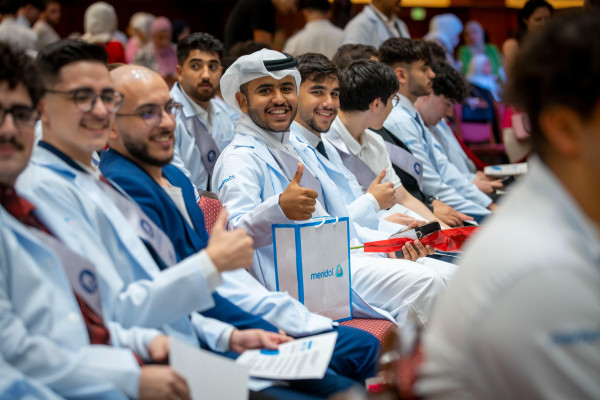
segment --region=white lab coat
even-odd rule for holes
[[[344,29],[344,37],[343,44],[360,44],[373,46],[377,49],[384,41],[392,37],[390,30],[385,25],[373,9],[371,5],[366,5],[360,13],[350,20]],[[394,21],[400,32],[402,37],[410,38],[410,34],[406,25],[403,21],[394,16]]]
[[[0,207],[0,354],[4,360],[25,375],[38,381],[64,397],[91,398],[126,398],[123,393],[130,397],[137,397],[140,371],[139,365],[130,350],[98,345],[90,346],[87,330],[70,284],[60,261],[53,251],[44,245],[22,224],[14,219],[4,208]],[[137,329],[132,333],[125,332],[116,325],[112,323],[109,327],[113,344],[127,345],[147,360],[146,345],[157,335],[158,331]]]
[[[597,399],[600,393],[600,228],[586,215],[549,168],[538,159],[530,160],[529,174],[503,199],[502,209],[491,217],[469,245],[460,264],[461,268],[448,288],[433,316],[431,325],[425,336],[425,361],[418,387],[418,394],[427,399]]]
[[[493,201],[482,192],[450,163],[444,154],[439,151],[435,146],[437,142],[424,124],[421,117],[408,98],[400,94],[400,102],[393,109],[384,123],[384,127],[392,134],[405,143],[415,157],[423,162],[423,192],[429,196],[437,196],[442,201],[457,210],[466,214],[487,215],[491,213],[486,207]]]
[[[472,182],[476,175],[477,169],[473,162],[469,158],[464,151],[445,120],[443,118],[438,124],[433,127],[430,127],[430,130],[438,141],[438,144],[434,144],[435,147],[446,156],[451,163]]]
[[[198,118],[200,123],[207,129],[206,122],[197,117],[194,109],[190,103],[189,99],[183,93],[179,83],[176,83],[171,90],[171,96],[173,100],[183,105],[182,113],[176,120],[174,155],[171,163],[179,168],[192,182],[198,189],[207,190],[209,175],[203,163],[200,150],[193,134],[188,128],[192,126],[191,118]],[[214,100],[210,100],[211,108],[210,122],[212,126],[209,132],[221,152],[231,141],[235,133],[235,128],[228,114],[228,110],[223,107],[221,103]]]
[[[211,293],[200,267],[205,252],[186,258],[174,268],[169,268],[161,272],[150,254],[124,216],[99,187],[95,177],[72,167],[59,157],[47,150],[38,146],[27,169],[22,173],[17,182],[18,191],[36,206],[43,222],[70,248],[94,263],[100,278],[105,319],[117,321],[127,328],[131,326],[160,327],[168,334],[193,345],[199,345],[196,333],[213,349],[226,350],[217,348],[218,339],[231,325],[203,317],[193,311],[211,308],[214,304]],[[191,312],[192,317],[191,324],[188,316]]]
[[[0,354],[0,399],[8,399],[25,398],[29,400],[59,400],[62,398],[45,386],[29,377],[26,376],[19,371],[15,369],[4,360]]]
[[[276,290],[276,282],[271,228],[273,223],[290,223],[278,204],[279,196],[289,184],[289,180],[269,151],[266,143],[257,138],[238,131],[230,146],[223,152],[216,164],[213,185],[221,201],[229,211],[229,227],[240,227],[246,229],[255,240],[255,261],[252,268],[253,275],[269,290]],[[353,315],[379,318],[390,314],[397,323],[402,324],[408,320],[409,316],[418,315],[422,323],[426,322],[434,302],[445,286],[443,278],[435,270],[424,274],[422,266],[414,264],[414,269],[409,266],[404,270],[398,269],[399,261],[379,257],[359,256],[351,256],[353,293]],[[326,177],[326,173],[313,171],[310,165],[305,163],[306,167],[317,175],[324,191],[328,185],[322,183],[324,178],[333,187],[333,183]],[[349,215],[342,201],[337,201],[335,207],[340,213],[339,217]],[[404,285],[405,281],[417,282],[419,278],[426,283],[426,288],[417,288],[410,285]],[[325,197],[331,199],[336,196],[328,196],[325,192]]]
[[[160,272],[151,256],[121,213],[99,189],[93,177],[71,167],[58,157],[43,148],[37,147],[34,153],[33,162],[19,179],[18,184],[23,193],[31,193],[30,200],[36,204],[48,222],[61,226],[60,235],[74,250],[96,262],[96,267],[105,275],[104,284],[114,298],[108,306],[113,310],[115,321],[126,321],[128,325],[161,326],[170,335],[177,335],[183,340],[195,344],[195,334],[191,332],[187,316],[190,312],[213,307],[211,292],[203,278],[199,266],[206,255],[205,250],[184,260],[175,267]],[[318,333],[332,328],[332,320],[309,312],[306,308],[286,294],[269,292],[244,270],[222,273],[223,283],[216,289],[220,294],[244,310],[261,317],[291,335],[300,336]],[[231,325],[192,312],[192,322],[198,334],[212,350],[223,351],[227,349],[218,341]],[[180,293],[177,297],[172,297],[174,292]],[[132,268],[123,268],[127,264]]]

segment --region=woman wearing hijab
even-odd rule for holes
[[[170,21],[165,17],[162,16],[155,19],[150,28],[151,41],[146,44],[136,55],[134,59],[134,64],[142,65],[155,71],[162,76],[170,87],[176,82],[176,68],[177,64],[176,47],[171,41],[172,35],[172,26]]]
[[[436,15],[431,19],[428,33],[424,38],[425,40],[435,42],[441,45],[446,51],[446,59],[448,63],[456,69],[460,71],[460,63],[455,60],[454,55],[454,50],[460,41],[459,37],[463,30],[463,25],[459,18],[450,13]]]
[[[466,44],[460,47],[458,51],[458,58],[462,64],[462,72],[464,76],[468,73],[471,60],[474,55],[485,54],[489,60],[493,74],[497,81],[505,81],[505,75],[502,63],[502,57],[498,49],[494,44],[486,43],[484,30],[480,23],[476,21],[468,21],[465,26],[465,40]]]
[[[80,39],[92,44],[103,45],[108,54],[108,63],[126,63],[124,47],[121,42],[115,39],[114,34],[117,28],[117,16],[115,10],[110,4],[101,1],[92,4],[86,10],[84,16],[84,26],[85,32]]]
[[[150,41],[150,32],[151,26],[155,18],[153,15],[145,12],[137,12],[131,17],[127,31],[128,35],[130,36],[127,42],[125,55],[128,63],[132,63],[137,53],[144,45]]]

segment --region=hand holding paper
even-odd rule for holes
[[[143,366],[140,373],[139,394],[139,399],[157,399],[178,398],[184,400],[191,400],[190,390],[185,379],[168,366],[152,365]]]
[[[302,178],[304,170],[304,165],[299,163],[296,173],[285,190],[279,197],[279,204],[286,217],[292,220],[306,220],[311,218],[312,214],[315,210],[316,198],[319,196],[315,190],[300,186],[300,182]]]
[[[260,329],[249,329],[245,330],[236,330],[231,334],[229,349],[238,353],[242,353],[246,350],[251,349],[258,349],[265,348],[274,350],[278,348],[279,344],[285,343],[294,340],[290,337],[279,333],[270,332]]]

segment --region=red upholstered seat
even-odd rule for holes
[[[375,336],[379,340],[381,344],[394,329],[396,325],[389,320],[381,319],[369,319],[358,318],[350,320],[339,323],[341,325],[354,327],[368,332]]]
[[[201,196],[198,203],[204,215],[205,225],[206,229],[210,235],[213,227],[220,212],[223,207],[218,199],[208,198],[210,197]]]

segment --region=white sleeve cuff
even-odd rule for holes
[[[226,351],[230,350],[229,347],[231,336],[235,329],[232,325],[231,327],[225,330],[221,335],[217,341],[217,345],[216,343],[217,348],[214,350],[221,351]]]
[[[222,283],[222,279],[220,274],[213,262],[210,258],[205,250],[203,250],[197,254],[198,259],[200,266],[200,268],[205,278],[207,286],[211,293]]]
[[[369,194],[368,192],[364,194],[370,201],[372,205],[374,210],[376,213],[380,211],[380,207],[378,202],[374,196],[370,193]]]

